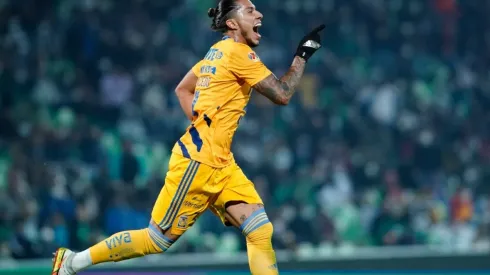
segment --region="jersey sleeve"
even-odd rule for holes
[[[272,74],[272,73],[263,63],[257,55],[251,48],[247,47],[239,47],[232,52],[228,67],[229,70],[236,76],[244,81],[251,86],[253,86],[264,79]]]
[[[193,66],[191,70],[196,76],[198,76],[200,72],[200,68],[201,66],[202,60],[200,61]]]

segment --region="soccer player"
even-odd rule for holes
[[[250,270],[253,275],[268,275],[279,274],[271,241],[273,228],[263,207],[263,203],[254,186],[235,162],[230,150],[232,139],[249,101],[252,89],[279,105],[287,105],[301,79],[307,60],[322,46],[319,34],[324,25],[318,27],[301,40],[289,71],[279,79],[262,63],[252,48],[258,46],[261,36],[258,31],[262,24],[263,16],[249,0],[221,0],[216,8],[210,9],[208,14],[212,19],[212,29],[223,34],[223,38],[211,47],[207,54],[188,72],[175,90],[182,108],[191,123],[184,134],[176,143],[173,149],[164,185],[154,205],[149,226],[143,229],[120,232],[82,252],[77,253],[65,248],[58,249],[53,260],[52,275],[72,275],[90,266],[105,262],[117,261],[165,252],[194,222],[208,208],[220,218],[225,225],[233,225],[241,230],[246,239]]]

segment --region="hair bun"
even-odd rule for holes
[[[211,19],[212,18],[216,16],[216,10],[217,12],[216,8],[210,8],[208,11],[208,15]]]

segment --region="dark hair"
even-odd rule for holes
[[[239,8],[239,5],[237,5],[236,0],[221,0],[216,8],[212,8],[208,10],[208,15],[212,20],[211,29],[218,32],[224,32],[228,31],[228,27],[225,22],[232,16],[233,11]]]

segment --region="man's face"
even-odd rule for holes
[[[241,6],[236,12],[235,19],[237,23],[239,28],[238,30],[245,40],[248,45],[253,48],[259,45],[261,37],[258,30],[262,25],[262,20],[263,16],[255,7],[249,0],[237,0],[237,4]]]

